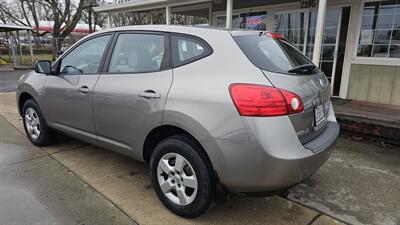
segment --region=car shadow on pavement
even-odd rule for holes
[[[80,147],[73,139],[66,139],[62,138],[57,146],[63,146],[64,150],[53,153],[51,156],[61,163],[92,187],[98,191],[122,209],[132,218],[140,224],[217,224],[258,224],[262,223],[279,224],[307,224],[319,215],[317,212],[277,196],[269,198],[254,198],[234,196],[225,203],[214,206],[204,215],[198,218],[190,220],[179,217],[173,214],[164,207],[158,199],[152,188],[149,173],[148,165],[134,160],[127,157],[108,150],[90,145]],[[75,146],[72,148],[65,148],[65,146]]]

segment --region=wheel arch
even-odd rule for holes
[[[224,166],[219,162],[222,160],[220,152],[217,150],[218,146],[216,142],[211,139],[204,141],[200,140],[206,144],[202,145],[198,139],[188,131],[186,129],[173,125],[162,125],[157,127],[150,131],[145,140],[143,146],[143,160],[149,163],[153,151],[157,144],[166,138],[170,137],[175,135],[182,134],[189,138],[197,144],[200,148],[201,153],[206,159],[211,166],[213,172],[212,176],[213,181],[216,186],[216,190],[215,195],[216,200],[221,202],[225,201],[226,197],[227,189],[221,182],[218,171]]]
[[[154,149],[157,145],[159,143],[163,140],[167,138],[172,136],[182,134],[180,135],[185,135],[194,141],[201,148],[203,152],[211,163],[211,161],[205,149],[197,139],[190,133],[186,130],[177,126],[173,125],[160,125],[149,132],[145,139],[143,147],[143,158],[148,164],[150,161],[151,155]]]
[[[22,110],[24,105],[27,100],[31,99],[37,103],[37,101],[35,99],[30,93],[26,92],[21,92],[23,93],[19,94],[17,103],[19,113],[22,117]]]

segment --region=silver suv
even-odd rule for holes
[[[20,80],[17,95],[18,106],[28,137],[33,144],[40,146],[50,144],[56,131],[127,155],[135,159],[149,163],[154,190],[167,208],[182,217],[195,217],[204,213],[212,202],[224,193],[255,195],[267,195],[293,186],[314,174],[328,158],[328,150],[337,138],[339,130],[330,100],[330,86],[324,74],[309,60],[278,34],[254,31],[233,31],[177,26],[137,26],[117,28],[94,33],[75,44],[51,65],[49,61],[40,61],[35,64],[35,71],[24,75]]]

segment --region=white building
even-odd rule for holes
[[[207,17],[210,26],[225,27],[229,29],[242,28],[266,30],[278,32],[282,34],[316,63],[325,73],[332,83],[332,94],[337,97],[362,101],[400,106],[400,0],[303,0],[299,1],[287,0],[149,0],[132,0],[125,2],[96,7],[96,12],[103,12],[108,14],[137,11],[150,13],[161,10],[165,12],[167,24],[171,24],[171,14],[177,14]]]

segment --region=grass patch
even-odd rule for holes
[[[43,60],[52,60],[52,55],[50,54],[34,54],[33,57],[34,61]],[[32,56],[24,54],[26,55],[22,55],[23,65],[30,65],[32,64],[31,59],[31,57]],[[2,55],[3,59],[8,63],[12,63],[12,60],[10,61],[8,56]],[[21,64],[20,60],[20,56],[18,54],[17,59],[18,64]]]

